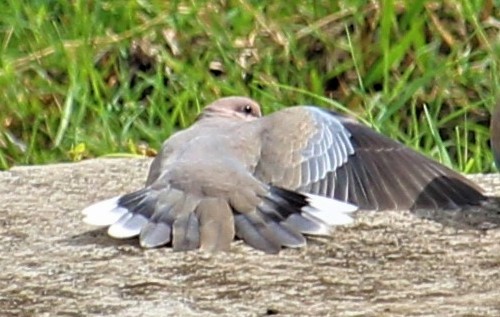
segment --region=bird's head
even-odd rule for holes
[[[213,102],[204,108],[198,119],[209,118],[229,118],[239,120],[249,121],[254,120],[262,116],[259,104],[251,98],[234,96],[230,97],[221,98]]]

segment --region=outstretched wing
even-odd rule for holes
[[[316,194],[349,202],[363,209],[386,210],[401,210],[419,208],[454,208],[465,205],[475,205],[486,199],[479,187],[458,173],[391,139],[382,135],[352,119],[333,112],[310,106],[299,106],[285,109],[258,120],[262,126],[262,145],[261,156],[255,172],[256,176],[264,182],[289,189]]]

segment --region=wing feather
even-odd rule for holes
[[[390,209],[405,210],[425,207],[440,208],[454,208],[458,206],[479,204],[486,199],[479,187],[458,173],[375,131],[351,119],[329,111],[310,106],[297,106],[278,111],[262,119],[260,124],[269,128],[263,129],[261,156],[255,171],[256,177],[264,182],[292,190],[296,190],[331,197],[357,205],[362,209],[386,210]],[[292,177],[283,177],[284,174],[292,176],[294,172],[299,174],[300,183],[290,181]]]

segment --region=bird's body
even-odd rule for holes
[[[96,225],[109,226],[108,233],[117,238],[139,237],[143,247],[155,247],[171,243],[175,250],[187,250],[199,248],[210,250],[227,250],[235,235],[257,249],[272,253],[278,252],[283,246],[298,247],[305,245],[304,234],[328,234],[332,226],[350,223],[352,218],[348,215],[359,207],[366,209],[408,209],[414,207],[452,208],[465,204],[477,204],[485,199],[478,187],[457,173],[348,118],[312,106],[300,106],[288,108],[262,118],[257,102],[243,97],[231,97],[218,100],[206,107],[196,122],[188,129],[178,132],[165,141],[160,152],[153,162],[144,189],[85,208],[86,222]]]

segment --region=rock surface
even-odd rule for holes
[[[285,249],[278,255],[267,255],[251,249],[240,242],[234,242],[230,253],[208,254],[197,252],[175,253],[169,248],[146,250],[139,248],[136,240],[117,241],[110,238],[101,230],[95,230],[82,223],[81,209],[90,203],[139,188],[145,180],[149,159],[100,159],[74,164],[22,167],[0,173],[0,316],[264,316],[268,315],[341,316],[500,316],[500,230],[492,230],[486,233],[445,228],[436,223],[420,219],[408,213],[365,213],[351,226],[338,229],[332,237],[311,239],[305,249]],[[473,178],[491,194],[500,193],[500,175],[478,175]]]

